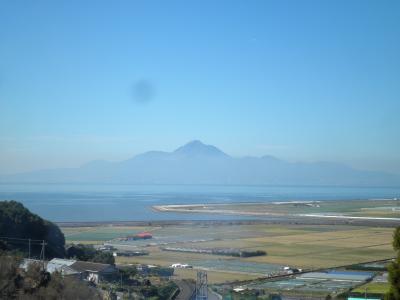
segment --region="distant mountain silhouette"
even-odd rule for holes
[[[76,168],[55,169],[30,172],[0,177],[0,183],[98,183],[143,184],[235,184],[258,185],[331,185],[354,186],[400,186],[400,175],[386,173],[358,170],[342,164],[327,162],[303,163],[293,163],[284,161],[271,156],[234,158],[212,145],[206,145],[199,141],[192,141],[172,152],[152,151],[143,153],[124,161],[119,162],[93,161]]]
[[[216,147],[211,145],[206,145],[201,142],[202,141],[195,140],[193,141],[188,143],[183,146],[180,147],[173,152],[175,154],[180,155],[184,155],[190,157],[196,156],[197,157],[228,157],[228,155],[223,152]]]

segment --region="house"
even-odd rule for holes
[[[89,281],[98,284],[100,281],[112,279],[116,274],[117,276],[118,271],[115,266],[108,264],[97,263],[82,261],[77,261],[69,267],[80,273],[81,279]]]
[[[80,273],[75,270],[74,270],[70,267],[74,262],[75,264],[76,260],[71,260],[65,259],[55,258],[49,261],[45,261],[34,259],[23,259],[19,266],[19,267],[25,271],[27,271],[30,266],[35,264],[40,266],[44,266],[45,270],[50,273],[58,272],[64,276],[75,275],[79,277]]]
[[[90,281],[96,284],[103,280],[110,279],[118,273],[118,270],[113,265],[74,260],[64,259],[55,258],[48,262],[46,270],[50,273],[59,272],[64,276],[74,276],[80,279]]]

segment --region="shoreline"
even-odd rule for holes
[[[83,220],[67,221],[59,221],[53,222],[60,226],[65,227],[85,227],[108,226],[165,226],[183,224],[202,224],[206,225],[231,224],[311,224],[330,225],[341,224],[365,226],[398,226],[400,223],[400,214],[381,216],[379,214],[370,216],[357,215],[360,211],[367,210],[373,210],[379,208],[380,212],[383,208],[391,212],[399,212],[399,200],[384,198],[357,199],[339,200],[303,200],[283,201],[261,202],[254,201],[250,202],[208,203],[184,204],[166,204],[149,206],[148,208],[160,214],[167,213],[173,213],[178,215],[172,219],[168,217],[164,219],[162,218],[143,220],[128,219],[124,220],[101,220],[87,221]],[[350,208],[346,211],[341,211],[332,209],[336,205],[341,206],[345,200]],[[201,219],[186,217],[190,214],[194,214],[203,215]],[[229,216],[229,218],[217,218],[218,215],[225,216]],[[247,212],[244,206],[252,206]],[[327,204],[332,207],[322,207]],[[180,219],[179,215],[185,216]],[[369,203],[373,203],[372,207]]]
[[[185,209],[186,205],[163,205],[161,206],[153,206],[154,209],[160,212],[188,213],[218,214],[228,215],[249,216],[263,216],[286,217],[291,217],[330,218],[354,220],[367,220],[396,221],[400,222],[400,218],[384,217],[374,217],[352,216],[338,215],[316,214],[287,214],[283,213],[261,212],[241,212],[232,210],[228,210],[194,209]],[[196,207],[202,205],[190,205]]]
[[[290,208],[286,211],[273,211],[274,207],[288,205],[303,205],[306,207],[318,207],[325,201],[315,200],[311,201],[298,201],[272,202],[266,203],[262,202],[240,203],[221,203],[211,204],[207,203],[189,204],[155,205],[151,208],[161,213],[165,213],[198,214],[223,215],[262,218],[264,217],[269,218],[284,219],[302,221],[314,219],[315,220],[326,220],[348,222],[358,222],[377,223],[388,224],[386,223],[400,224],[400,216],[363,216],[351,215],[358,212],[350,209],[347,213],[350,215],[346,215],[346,211],[342,213],[325,211],[319,212],[302,212],[292,213]],[[259,205],[266,210],[260,211],[239,209],[245,205]],[[355,200],[348,200],[349,202],[362,201],[397,201],[397,199],[359,199]],[[398,211],[397,207],[392,206],[388,206],[387,209],[393,211]],[[372,210],[373,208],[367,208]]]

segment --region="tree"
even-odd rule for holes
[[[112,253],[108,252],[104,252],[98,251],[94,256],[94,257],[90,259],[90,261],[98,263],[109,264],[113,264],[115,263],[115,259]]]
[[[105,252],[97,250],[91,245],[88,245],[78,244],[76,245],[72,245],[67,248],[66,253],[68,258],[71,258],[84,261],[89,261],[99,263],[109,264],[113,264],[115,263],[115,259],[112,253],[110,252]]]
[[[66,254],[68,258],[73,258],[78,260],[87,261],[92,259],[96,254],[96,250],[92,245],[88,245],[79,244],[75,245],[72,245],[68,247],[67,246]]]
[[[397,227],[394,232],[393,236],[393,240],[392,244],[394,249],[397,253],[397,256],[395,261],[390,264],[388,268],[389,274],[390,290],[385,297],[386,300],[400,300],[400,227]]]
[[[400,227],[397,227],[394,232],[393,237],[393,241],[392,243],[394,250],[399,251],[400,251]],[[399,253],[398,254],[399,256]]]

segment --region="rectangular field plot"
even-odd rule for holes
[[[370,293],[380,293],[384,294],[388,292],[390,289],[390,285],[389,283],[381,282],[372,282],[361,286],[354,290],[353,291],[353,292],[358,293],[365,293],[365,291],[369,292]]]
[[[265,236],[264,232],[256,227],[252,228],[252,226],[244,225],[225,225],[207,226],[201,225],[203,226],[168,226],[152,229],[153,238],[148,240],[138,240],[122,242],[120,241],[114,241],[114,243],[138,247],[153,246],[163,246],[173,244],[187,245],[191,243],[197,244],[205,242],[229,240],[239,242],[242,237],[260,237]],[[273,235],[277,235],[280,233],[276,233]]]
[[[79,229],[75,228],[61,228],[64,233],[67,242],[86,242],[84,241],[102,242],[106,241],[120,237],[123,237],[127,235],[131,235],[136,234],[143,231],[152,230],[152,228],[141,227],[131,226],[133,227],[115,226],[97,226],[95,227],[84,227]]]
[[[303,294],[326,293],[326,294],[333,293],[340,293],[359,285],[372,277],[373,273],[351,272],[329,272],[327,273],[307,273],[299,276],[281,280],[259,282],[252,284],[246,285],[247,288],[252,289],[259,289],[272,291],[287,292]]]
[[[282,265],[257,263],[244,261],[242,260],[231,259],[227,260],[207,260],[189,261],[193,266],[198,268],[210,270],[222,270],[241,273],[253,273],[263,275],[270,275],[278,272],[282,270],[284,266]]]

